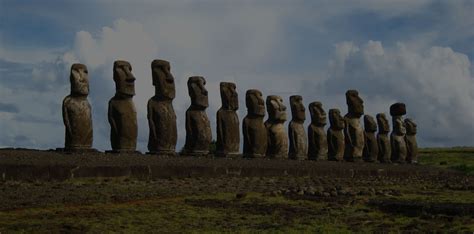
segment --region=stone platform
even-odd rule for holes
[[[0,149],[0,180],[43,180],[47,181],[54,180],[59,181],[76,178],[107,177],[124,177],[133,179],[144,180],[170,178],[211,177],[231,176],[236,177],[270,177],[279,176],[344,178],[371,177],[440,177],[462,175],[458,172],[417,165],[407,165],[355,162],[305,161],[258,159],[198,157],[181,156],[171,157],[164,157],[140,154],[107,154],[100,152],[93,152],[82,154],[66,154],[62,152],[19,149]]]

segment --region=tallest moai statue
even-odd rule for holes
[[[307,158],[307,153],[308,149],[307,144],[307,138],[305,130],[303,125],[306,118],[305,113],[305,108],[303,102],[302,96],[298,95],[290,96],[290,104],[292,116],[292,120],[290,122],[288,127],[289,141],[289,158],[292,159],[303,160]]]
[[[91,112],[91,107],[87,99],[89,92],[88,70],[86,66],[82,64],[73,64],[71,67],[70,77],[71,89],[71,94],[64,98],[62,107],[63,115],[63,119],[65,127],[65,151],[76,151],[87,150],[91,148],[93,140],[93,134]]]
[[[137,134],[137,122],[136,109],[132,99],[135,94],[135,78],[131,72],[132,68],[129,62],[119,60],[114,62],[113,71],[113,77],[116,87],[116,92],[114,97],[109,101],[108,118],[111,128],[110,141],[111,139],[112,152],[120,153],[123,152],[135,152],[136,148]]]
[[[174,78],[170,71],[170,62],[163,60],[154,60],[151,64],[153,84],[155,88],[155,96],[149,99],[147,106],[147,115],[149,126],[149,134],[148,149],[152,154],[169,155],[174,155],[177,141],[177,136],[176,115],[173,107],[172,102],[175,97],[175,85]]]
[[[344,117],[346,124],[344,134],[345,132],[345,148],[344,159],[347,161],[360,161],[362,158],[363,150],[365,141],[364,138],[364,131],[359,120],[364,113],[364,109],[363,100],[359,96],[358,91],[354,90],[348,90],[346,93],[346,102],[348,106],[348,113]]]

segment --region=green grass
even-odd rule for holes
[[[131,202],[84,205],[54,206],[39,208],[31,208],[5,212],[0,212],[0,232],[70,232],[74,231],[83,232],[122,232],[131,233],[154,232],[195,232],[218,233],[225,232],[254,233],[348,233],[356,231],[363,233],[376,231],[395,232],[406,230],[418,230],[422,231],[435,230],[465,231],[474,230],[471,217],[454,217],[447,226],[442,217],[435,217],[430,219],[407,217],[396,214],[386,214],[361,202],[350,204],[329,203],[321,201],[297,200],[288,199],[282,196],[272,197],[262,194],[253,193],[242,199],[236,199],[234,194],[221,194],[168,198],[157,198]]]
[[[419,164],[426,165],[444,168],[451,169],[469,174],[470,175],[474,175],[474,148],[466,147],[456,147],[452,148],[430,148],[420,149],[419,154]]]

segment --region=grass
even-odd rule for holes
[[[396,232],[407,230],[430,231],[434,230],[465,231],[474,230],[471,217],[451,217],[448,225],[442,216],[425,218],[421,217],[408,217],[397,214],[386,214],[372,207],[367,207],[362,201],[351,204],[330,203],[316,200],[299,200],[289,199],[281,196],[273,197],[264,194],[252,193],[241,199],[236,199],[234,194],[224,193],[207,195],[166,198],[156,198],[130,202],[83,205],[52,206],[39,208],[30,208],[5,212],[0,212],[0,232],[92,232],[122,232],[131,233],[154,232],[192,232],[283,233],[348,233],[356,231],[364,233],[377,231],[390,232]]]
[[[444,168],[451,169],[469,174],[470,175],[474,175],[474,148],[466,147],[455,147],[451,148],[430,148],[420,149],[419,154],[419,164],[426,165]]]
[[[451,216],[426,214],[419,217],[410,217],[396,213],[386,213],[375,207],[368,206],[366,202],[370,199],[381,199],[376,195],[358,195],[354,197],[341,197],[333,200],[294,198],[257,193],[249,193],[243,198],[237,199],[235,193],[213,193],[197,195],[182,195],[173,197],[157,195],[138,200],[126,201],[112,201],[102,194],[107,188],[119,192],[129,190],[140,193],[147,182],[130,183],[117,179],[75,179],[63,182],[67,188],[82,187],[90,188],[90,193],[97,193],[92,201],[84,204],[73,199],[68,202],[58,203],[46,203],[21,209],[0,211],[0,233],[21,232],[32,232],[36,233],[53,232],[113,232],[136,233],[152,232],[219,233],[223,232],[252,233],[321,233],[383,232],[394,233],[407,231],[412,232],[474,232],[474,216]],[[381,185],[380,189],[395,189],[401,191],[401,195],[388,198],[404,201],[459,203],[474,204],[473,190],[452,190],[437,186],[431,185],[432,181],[418,181],[417,184],[401,184]],[[451,148],[447,149],[420,149],[419,164],[464,172],[470,175],[474,174],[474,148]],[[15,183],[4,183],[2,189],[14,188]],[[61,196],[74,196],[75,190],[69,194],[61,194]]]

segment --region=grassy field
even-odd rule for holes
[[[109,179],[71,180],[52,184],[36,182],[1,182],[0,187],[0,197],[4,196],[3,202],[14,201],[15,205],[4,205],[0,212],[0,233],[21,232],[43,233],[48,232],[123,232],[127,233],[160,232],[215,233],[219,232],[258,233],[314,233],[387,232],[396,233],[405,231],[414,232],[474,232],[474,215],[462,212],[474,208],[474,193],[472,183],[474,160],[474,148],[454,148],[450,149],[421,149],[419,163],[428,166],[464,172],[465,176],[450,180],[445,178],[383,178],[379,180],[342,180],[327,178],[285,178],[245,179],[240,178],[212,180],[190,179],[163,181],[135,181],[120,179]],[[286,192],[278,192],[266,191],[268,186],[284,179]],[[297,187],[310,186],[321,187],[321,193],[309,194]],[[402,209],[386,209],[380,204],[389,205],[394,202],[401,205]],[[243,192],[239,189],[228,188],[232,183],[253,189]],[[196,186],[194,192],[180,192],[188,190],[186,186]],[[43,194],[34,196],[37,192],[42,190]],[[23,196],[28,191],[34,192]],[[346,194],[344,190],[352,191]]]
[[[419,160],[420,164],[425,165],[439,167],[443,168],[452,169],[474,175],[474,148],[468,147],[455,147],[453,148],[430,148],[420,149],[419,154]]]

